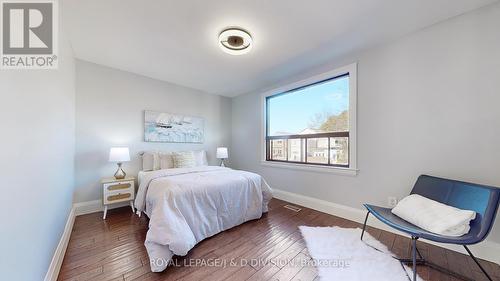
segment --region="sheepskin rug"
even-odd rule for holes
[[[392,255],[385,245],[373,238],[369,233],[365,232],[362,242],[360,239],[361,229],[351,229],[336,227],[315,227],[299,226],[300,229],[306,243],[309,253],[313,259],[313,264],[317,267],[320,280],[325,281],[355,281],[359,280],[382,281],[409,281],[412,276],[411,268],[406,267],[404,269],[399,261],[393,258]],[[408,275],[404,272],[407,271]]]

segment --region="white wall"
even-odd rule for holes
[[[136,176],[142,165],[138,153],[145,150],[177,151],[184,150],[195,150],[206,149],[210,164],[216,164],[215,151],[217,146],[230,145],[231,116],[231,102],[229,98],[204,93],[199,91],[86,62],[77,60],[76,75],[77,94],[76,121],[76,188],[74,202],[80,202],[101,199],[102,193],[99,183],[101,177],[108,177],[113,175],[116,169],[116,165],[107,161],[110,146],[119,145],[130,146],[132,161],[124,164],[124,169],[130,176]],[[186,114],[205,118],[205,140],[203,144],[144,143],[144,110],[150,110]]]
[[[25,281],[43,280],[63,231],[71,207],[74,182],[75,109],[74,59],[70,46],[60,31],[59,60],[59,70],[0,70],[0,179],[0,203],[2,210],[0,217],[2,224],[0,232],[0,246],[2,258],[0,264],[1,279]]]
[[[486,184],[500,186],[500,38],[499,34],[500,18],[500,3],[461,16],[410,35],[390,44],[350,56],[316,69],[275,86],[281,86],[358,60],[358,145],[357,149],[359,174],[353,177],[322,173],[275,168],[260,165],[260,130],[261,126],[260,93],[253,93],[234,98],[232,112],[232,152],[234,167],[259,172],[268,180],[272,187],[361,209],[364,202],[382,205],[386,204],[388,196],[402,197],[408,194],[418,175],[428,174]],[[496,227],[488,239],[500,243],[500,219],[497,219]]]

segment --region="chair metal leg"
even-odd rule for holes
[[[423,257],[418,249],[418,247],[415,247],[416,250],[419,257],[419,260],[423,260]]]
[[[484,274],[488,279],[488,280],[493,281],[493,280],[488,274],[483,267],[472,253],[466,245],[463,245],[463,246],[474,261],[479,267]]]
[[[363,228],[362,231],[360,240],[364,239],[363,238],[364,233],[366,228],[367,220],[370,213],[371,212],[367,212],[364,222]]]
[[[413,279],[411,280],[416,281],[417,279],[417,258],[416,260],[417,252],[416,242],[418,238],[419,237],[413,237],[412,235],[412,254],[413,272]]]
[[[418,257],[416,260],[416,264],[419,265],[426,265],[427,263],[426,261],[421,254],[418,248],[419,247],[415,247],[415,248],[417,252]],[[411,257],[409,258],[398,258],[399,261],[404,264],[408,265],[413,263],[413,258]],[[412,248],[413,250],[413,245],[410,245]],[[418,241],[418,238],[417,239]]]
[[[414,254],[413,249],[416,249],[416,253],[419,257],[415,259],[416,265],[424,265],[434,269],[435,270],[439,271],[447,275],[449,275],[461,280],[468,281],[476,281],[470,278],[456,273],[449,270],[448,269],[429,262],[424,259],[416,245],[416,243],[419,238],[420,237],[412,237],[411,245],[412,251],[411,255],[413,255],[409,258],[398,258],[399,261],[403,264],[409,265],[413,265],[414,262]],[[413,266],[413,269],[415,273],[417,267]],[[409,275],[408,274],[408,280],[413,281]]]

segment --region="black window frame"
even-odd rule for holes
[[[266,133],[265,139],[266,145],[265,144],[266,149],[265,153],[266,161],[297,164],[307,165],[326,166],[333,167],[350,168],[351,161],[350,152],[351,147],[350,126],[349,127],[349,131],[339,132],[331,132],[312,134],[299,134],[289,135],[269,136],[269,118],[270,114],[269,101],[272,98],[288,94],[299,90],[335,80],[346,76],[350,78],[350,73],[349,72],[339,75],[316,82],[302,86],[280,93],[272,95],[266,97],[265,103],[266,109],[265,123],[266,127],[265,131]],[[321,163],[307,162],[307,140],[314,138],[328,138],[328,163]],[[331,138],[346,137],[348,144],[347,159],[347,164],[330,164]],[[294,161],[288,161],[288,139],[298,139],[304,142],[305,151],[303,151],[304,157],[304,162]],[[272,140],[281,140],[285,140],[287,144],[285,151],[287,160],[282,160],[272,159]],[[351,94],[349,91],[349,100]],[[350,106],[350,99],[349,101],[349,108]],[[350,113],[350,107],[349,109],[349,115]],[[349,117],[349,122],[351,121]]]

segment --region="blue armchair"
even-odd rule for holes
[[[481,242],[487,237],[494,223],[500,199],[500,189],[493,187],[425,175],[421,175],[417,180],[410,194],[417,194],[442,203],[458,208],[476,211],[476,217],[471,223],[471,228],[468,234],[458,237],[444,236],[429,232],[414,225],[392,214],[390,208],[381,207],[365,204],[364,205],[368,211],[365,219],[361,236],[362,241],[369,214],[371,214],[384,223],[393,228],[410,235],[412,240],[412,259],[401,259],[401,263],[413,263],[413,280],[416,281],[416,268],[417,264],[428,264],[435,267],[424,260],[420,254],[416,246],[416,241],[420,238],[442,243],[446,243],[462,245],[474,261],[489,280],[493,280],[474,256],[467,246]],[[444,269],[437,267],[438,271]],[[419,259],[416,258],[418,253]]]

